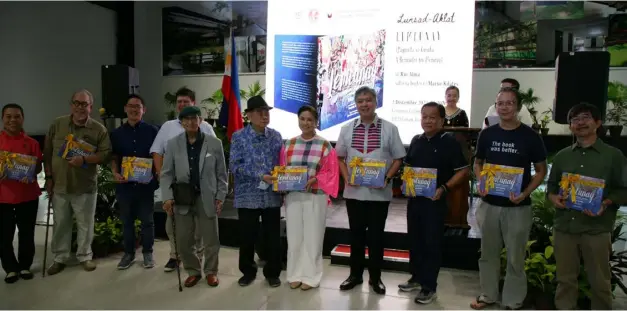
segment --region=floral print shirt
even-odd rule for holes
[[[250,124],[239,131],[234,133],[231,141],[229,165],[230,169],[234,176],[234,191],[235,197],[234,204],[236,208],[246,208],[253,209],[275,207],[279,207],[283,204],[281,195],[273,191],[270,185],[265,189],[260,189],[260,185],[263,175],[269,175],[275,166],[279,166],[279,157],[282,144],[282,137],[277,131],[269,128],[265,129],[264,133],[256,133]]]

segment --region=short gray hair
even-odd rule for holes
[[[74,97],[78,94],[84,93],[85,94],[89,96],[91,104],[94,104],[94,97],[92,93],[86,89],[82,89],[73,93],[71,99],[70,98],[70,103],[72,103]],[[142,102],[143,104],[143,101]]]
[[[354,99],[355,103],[357,101],[357,97],[366,94],[368,94],[372,96],[374,100],[374,101],[376,105],[377,98],[375,90],[367,86],[362,86],[355,92]]]

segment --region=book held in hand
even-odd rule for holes
[[[567,173],[563,173],[560,182],[560,195],[565,196],[565,204],[567,208],[581,211],[588,210],[597,215],[601,209],[603,198],[603,193],[605,186],[605,180],[594,178],[576,174]]]
[[[386,161],[384,161],[357,157],[353,157],[348,165],[350,179],[349,184],[358,186],[374,188],[381,188],[385,186]]]
[[[152,179],[152,166],[153,160],[148,158],[128,157],[123,157],[121,165],[122,170],[122,174],[125,179],[130,182],[134,182],[148,184]]]
[[[517,196],[521,194],[522,180],[524,170],[523,168],[486,163],[483,166],[480,176],[479,186],[481,190],[486,191],[488,195],[492,195],[509,198],[511,193],[512,195]]]
[[[37,157],[33,156],[4,151],[0,151],[0,176],[3,176],[8,179],[18,181],[25,183],[30,183],[36,181],[36,173],[35,173],[38,160]]]
[[[434,197],[437,189],[437,169],[427,168],[405,167],[401,178],[403,182],[402,191],[405,196],[412,197],[420,196],[430,198]]]
[[[65,139],[64,143],[61,147],[58,154],[61,158],[66,159],[76,156],[88,156],[93,155],[96,151],[96,147],[88,143],[83,140],[75,138],[73,134],[68,134]],[[81,167],[87,167],[87,163],[86,163]]]
[[[277,178],[273,182],[273,191],[301,191],[306,190],[306,185],[308,181],[308,168],[305,166],[276,166],[272,172],[272,176]]]

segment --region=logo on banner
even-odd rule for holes
[[[310,22],[316,22],[318,20],[319,16],[319,11],[314,9],[313,9],[311,10],[310,10],[308,15]]]

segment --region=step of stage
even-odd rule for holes
[[[409,270],[409,251],[405,250],[389,249],[384,249],[384,261],[382,267],[384,270],[408,272]],[[335,246],[331,252],[331,264],[348,266],[350,259],[350,245],[340,244]],[[366,255],[365,256],[367,262],[368,260],[368,248],[366,247],[365,251]]]

